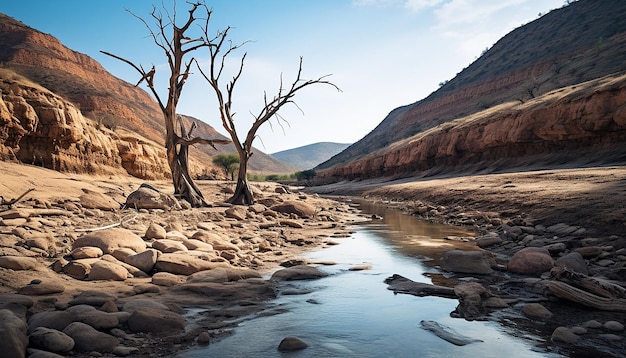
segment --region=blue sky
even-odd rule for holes
[[[233,0],[206,1],[213,10],[211,23],[214,31],[231,25],[231,37],[235,43],[248,42],[232,61],[238,63],[240,54],[247,53],[244,71],[234,95],[237,126],[242,138],[251,124],[251,114],[260,112],[264,91],[270,96],[277,92],[281,75],[289,83],[296,74],[299,58],[303,56],[303,77],[311,79],[330,74],[329,80],[341,88],[341,93],[328,85],[306,88],[294,98],[299,108],[292,106],[280,112],[288,123],[264,125],[254,145],[266,154],[323,141],[349,143],[358,141],[377,126],[392,109],[422,99],[437,89],[440,82],[451,79],[505,34],[549,11],[563,6],[564,0]],[[152,42],[144,25],[127,10],[148,20],[153,4],[160,8],[162,2],[169,10],[176,3],[178,20],[185,21],[188,8],[186,1],[104,0],[98,1],[72,0],[0,1],[0,11],[36,29],[54,36],[69,48],[93,57],[114,75],[134,84],[139,76],[129,65],[101,54],[100,50],[111,52],[149,68],[154,64],[157,68],[157,82],[166,76],[162,51]],[[199,75],[188,82],[179,105],[179,112],[199,118],[224,134],[213,92]],[[199,51],[195,56],[201,63],[209,56]]]

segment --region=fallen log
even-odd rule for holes
[[[617,298],[626,298],[626,288],[605,279],[595,277],[591,277],[562,267],[556,267],[551,270],[551,277],[556,280],[561,281],[596,295],[610,299]]]
[[[416,282],[395,273],[394,275],[386,279],[385,283],[389,284],[388,289],[393,291],[395,293],[400,293],[409,294],[417,296],[430,296],[432,295],[447,298],[457,298],[453,288],[418,282]]]
[[[605,311],[626,312],[626,299],[601,297],[570,285],[566,283],[558,281],[551,280],[546,282],[546,288],[555,296],[561,298],[589,307]]]
[[[463,346],[471,343],[478,342],[483,342],[482,340],[476,339],[461,335],[450,328],[440,325],[439,322],[422,320],[420,324],[423,329],[430,331],[439,337],[449,342],[458,346]]]

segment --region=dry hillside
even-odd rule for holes
[[[581,0],[550,12],[536,20],[518,28],[503,37],[478,59],[425,99],[393,110],[371,133],[317,169],[327,169],[321,174],[327,177],[367,178],[372,176],[423,175],[431,171],[456,171],[470,167],[474,170],[501,169],[523,165],[530,161],[534,164],[564,164],[602,152],[609,152],[609,156],[596,156],[611,161],[624,157],[624,141],[623,76],[626,65],[626,2],[606,0]]]
[[[44,93],[50,93],[65,103],[62,107],[71,107],[87,119],[85,125],[113,129],[124,128],[126,135],[132,132],[134,147],[156,144],[151,150],[159,157],[164,157],[163,140],[164,126],[162,116],[157,103],[147,92],[110,74],[98,62],[86,55],[69,49],[53,36],[36,30],[8,16],[0,14],[0,60],[3,85],[2,100],[6,103],[21,102],[40,118],[41,112],[49,111],[47,104],[42,107],[40,102],[30,103],[29,98],[42,96],[24,88],[42,88]],[[33,162],[31,152],[50,153],[59,142],[68,139],[55,137],[56,132],[38,133],[39,125],[30,129],[22,128],[17,132],[23,132],[19,138],[8,142],[0,142],[4,152],[12,152],[16,158],[29,163]],[[196,174],[206,174],[214,170],[210,157],[220,153],[234,152],[234,147],[224,146],[218,152],[207,146],[198,146],[192,153],[192,159],[197,165]],[[295,169],[258,151],[249,165],[251,170],[282,173],[295,171]],[[219,139],[226,138],[209,125],[197,120],[199,127],[196,133]],[[3,125],[8,126],[7,122],[16,123],[22,121],[21,114],[14,111],[15,105],[8,105],[4,114]],[[40,163],[52,169],[52,162],[58,159],[49,154]],[[68,147],[73,145],[58,146],[62,157]],[[57,114],[55,121],[62,121],[66,114]],[[47,148],[32,148],[43,141]],[[133,152],[131,156],[143,156],[147,153]],[[26,91],[32,95],[17,100]],[[9,92],[9,88],[23,88],[18,91]],[[88,155],[90,150],[86,148],[81,155]],[[125,158],[117,158],[112,162],[122,162]],[[44,120],[37,117],[36,122],[41,124]],[[79,133],[81,128],[68,129]],[[66,122],[59,126],[73,126]],[[116,148],[110,147],[108,152],[114,152]],[[161,159],[150,158],[155,163]],[[138,175],[132,169],[129,174]],[[110,139],[116,141],[115,134]],[[127,149],[133,146],[124,145]],[[67,155],[75,155],[75,151]]]

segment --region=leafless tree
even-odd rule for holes
[[[227,202],[238,205],[251,205],[255,202],[253,194],[248,181],[247,174],[249,160],[253,153],[253,142],[256,137],[258,129],[273,118],[279,121],[285,121],[278,113],[283,106],[290,104],[297,106],[293,99],[297,92],[309,86],[316,84],[326,84],[340,90],[336,85],[326,80],[329,75],[324,76],[311,80],[305,80],[302,76],[302,58],[300,58],[299,66],[296,78],[287,88],[283,86],[282,75],[280,80],[280,84],[276,94],[272,98],[268,98],[267,93],[264,94],[264,105],[258,114],[254,115],[252,124],[245,138],[242,142],[235,126],[234,115],[232,111],[233,97],[233,91],[243,71],[246,52],[241,58],[239,67],[237,72],[224,87],[221,81],[225,65],[226,59],[245,43],[237,45],[228,40],[228,33],[231,28],[229,27],[212,38],[211,42],[212,46],[208,47],[210,54],[209,68],[204,69],[198,64],[198,69],[213,89],[218,103],[222,125],[229,134],[239,155],[239,165],[236,189],[233,195]],[[206,38],[209,38],[209,34],[205,33]]]
[[[197,207],[207,205],[202,193],[193,181],[188,169],[188,146],[198,143],[211,145],[214,149],[216,144],[226,144],[230,142],[226,140],[214,140],[191,136],[197,125],[195,121],[187,132],[182,117],[178,116],[176,110],[183,88],[190,74],[190,67],[195,60],[192,54],[197,50],[204,47],[213,48],[217,46],[201,35],[194,38],[189,37],[188,33],[196,29],[190,29],[193,24],[200,23],[200,34],[206,34],[212,11],[208,9],[203,2],[190,3],[191,8],[188,12],[186,20],[182,26],[176,25],[176,11],[170,12],[165,8],[161,11],[154,7],[151,13],[151,23],[127,10],[132,15],[144,23],[156,45],[161,48],[167,60],[169,67],[169,88],[166,101],[163,101],[155,87],[154,78],[156,71],[153,65],[149,71],[124,58],[104,51],[100,52],[129,64],[139,72],[141,77],[136,86],[144,81],[155,97],[162,111],[164,117],[166,130],[165,145],[174,186],[174,193],[177,197],[187,200],[192,206]],[[195,16],[198,10],[207,16],[203,19]],[[176,131],[177,121],[181,132]]]

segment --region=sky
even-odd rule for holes
[[[342,91],[328,85],[309,86],[294,96],[295,104],[281,109],[281,121],[274,119],[258,130],[254,146],[267,154],[320,142],[353,143],[367,135],[395,108],[419,101],[438,89],[439,83],[451,79],[478,58],[482,52],[512,30],[564,5],[565,0],[218,0],[205,2],[213,11],[209,25],[211,34],[230,26],[229,38],[236,44],[243,44],[239,51],[232,54],[227,63],[225,81],[233,75],[245,53],[244,69],[232,95],[235,121],[241,140],[245,137],[255,115],[261,111],[265,93],[270,98],[276,95],[281,82],[289,85],[295,79],[301,56],[303,79],[316,79],[324,76]],[[65,46],[94,58],[110,73],[133,84],[139,79],[139,73],[126,63],[102,54],[101,50],[116,54],[146,68],[156,66],[155,84],[166,92],[167,63],[162,50],[156,46],[144,24],[135,15],[149,21],[153,5],[158,9],[176,10],[177,25],[187,20],[188,2],[181,0],[57,0],[0,0],[0,11],[38,30],[58,38]],[[196,69],[184,88],[177,112],[196,117],[224,134],[214,93]],[[193,53],[203,68],[207,68],[208,54],[206,50]]]

